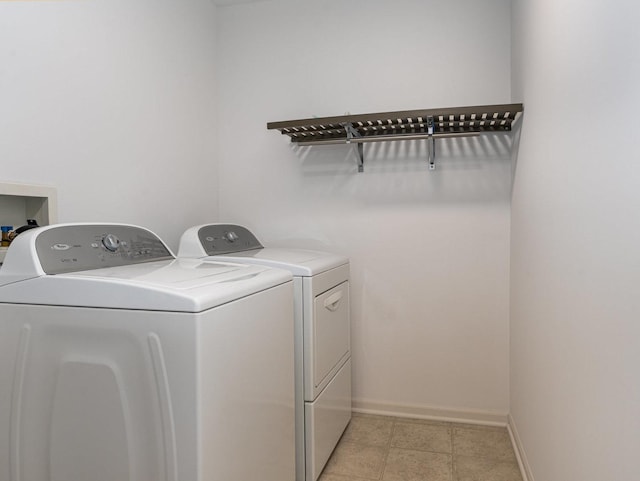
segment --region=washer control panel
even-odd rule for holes
[[[78,271],[120,266],[174,258],[164,243],[153,233],[143,228],[125,225],[90,225],[73,225],[54,227],[46,230],[39,234],[35,241],[36,252],[43,270],[49,275]]]
[[[198,232],[199,240],[204,249],[209,256],[214,255],[226,254],[264,248],[254,235],[246,228],[238,225],[226,224],[210,224],[201,228]]]

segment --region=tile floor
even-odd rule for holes
[[[354,414],[352,420],[324,469],[318,481],[522,481],[515,455],[506,428],[494,427],[358,414]]]

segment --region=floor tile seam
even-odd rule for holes
[[[453,451],[444,451],[432,449],[428,449],[416,447],[405,447],[401,446],[391,445],[390,448],[395,449],[403,450],[407,450],[419,452],[424,452],[438,454],[442,454],[453,455]]]
[[[379,480],[383,480],[387,466],[389,456],[392,446],[391,447],[392,442],[395,432],[397,420],[394,418],[392,422],[391,434],[388,439],[385,450],[385,454],[383,458],[382,468],[379,475]]]
[[[337,474],[336,474],[331,475],[340,479],[344,479],[346,481],[379,481],[379,479],[371,478],[367,478],[353,475],[345,476],[347,475]],[[322,481],[320,478],[318,481]]]
[[[341,444],[357,445],[358,446],[372,448],[381,448],[386,450],[389,446],[388,443],[383,444],[377,443],[379,444],[374,444],[365,442],[348,440],[344,440],[346,441],[341,441]]]
[[[344,479],[349,481],[353,480],[358,481],[379,481],[379,479],[376,479],[368,477],[364,477],[353,475],[349,475],[335,474],[334,472],[333,476],[335,476],[339,478],[344,478]]]
[[[391,449],[397,450],[400,451],[405,451],[412,452],[418,454],[429,454],[440,455],[444,456],[453,457],[453,453],[439,452],[431,451],[427,451],[415,449],[409,449],[392,447]]]
[[[451,457],[451,477],[452,481],[457,481],[458,478],[457,473],[457,467],[456,460],[454,452],[455,451],[454,446],[454,439],[455,423],[451,423],[452,425],[450,431],[450,435]]]
[[[391,435],[390,436],[387,443],[385,457],[384,455],[383,466],[380,475],[380,480],[384,479],[384,477],[391,449],[392,449],[392,443],[396,430],[397,422],[397,418],[393,418],[392,423]]]
[[[501,457],[485,456],[476,456],[464,454],[453,454],[452,456],[455,458],[466,458],[491,461],[495,461],[502,462],[506,464],[513,464],[519,467],[517,460],[514,456],[513,460],[509,459],[505,459]]]
[[[507,462],[517,464],[517,460],[515,456],[506,458],[501,456],[483,455],[475,455],[453,452],[452,456],[454,459],[459,457],[468,458],[482,459],[490,461],[496,461]]]

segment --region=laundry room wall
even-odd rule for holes
[[[511,419],[527,461],[529,481],[589,481],[637,479],[640,444],[640,335],[638,287],[640,283],[640,170],[635,133],[640,102],[640,61],[638,56],[640,4],[624,0],[604,3],[597,1],[514,0],[513,100],[524,101],[526,106],[516,170],[512,204],[511,321]]]
[[[428,171],[426,144],[419,142],[388,143],[365,146],[365,173],[357,173],[354,148],[345,146],[294,148],[276,131],[267,131],[266,122],[321,116],[510,102],[510,1],[502,0],[475,1],[399,0],[278,0],[219,7],[217,14],[218,50],[218,116],[220,220],[248,225],[264,243],[342,252],[351,258],[353,378],[354,407],[371,411],[501,421],[508,411],[508,329],[509,203],[511,184],[511,135],[495,135],[473,139],[441,140],[437,143],[437,171]]]
[[[209,0],[157,1],[94,0],[89,2],[61,1],[51,2],[29,1],[0,2],[0,181],[51,185],[58,189],[59,222],[94,221],[130,222],[150,227],[176,248],[180,233],[188,226],[217,216],[214,94],[215,72],[215,7]]]

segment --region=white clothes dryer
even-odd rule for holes
[[[49,226],[28,231],[15,238],[0,269],[0,470],[0,481],[281,481],[294,479],[294,403],[292,277],[289,271],[232,263],[177,259],[154,233],[136,226],[113,224],[73,224]]]
[[[296,408],[296,481],[316,481],[351,418],[351,368],[349,282],[349,260],[345,257],[327,253],[305,250],[264,247],[249,230],[239,225],[211,224],[191,227],[181,236],[178,257],[228,261],[281,268],[291,271],[294,281]]]

